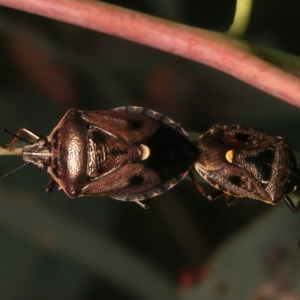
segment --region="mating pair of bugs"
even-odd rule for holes
[[[142,201],[160,194],[173,187],[188,173],[199,190],[207,199],[212,200],[224,194],[226,202],[229,206],[234,205],[239,197],[245,197],[260,200],[273,205],[283,199],[294,213],[298,213],[298,207],[294,205],[288,194],[300,187],[300,169],[297,164],[289,143],[285,138],[269,135],[238,125],[216,125],[199,137],[197,141],[190,141],[186,132],[177,124],[165,116],[145,108],[135,107],[121,107],[112,110],[104,111],[80,111],[73,109],[69,110],[47,138],[38,135],[22,127],[8,146],[2,146],[9,150],[13,149],[22,132],[26,133],[34,142],[22,148],[23,160],[40,168],[46,167],[51,176],[46,191],[50,192],[56,183],[71,198],[82,196],[106,196],[125,201],[134,201],[143,207],[148,207]],[[218,190],[209,196],[202,186],[195,178],[191,170],[193,165],[202,177]],[[5,128],[0,129],[10,134]]]

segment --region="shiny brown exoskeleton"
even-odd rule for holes
[[[298,189],[300,185],[300,171],[290,145],[288,141],[282,137],[268,135],[240,125],[216,125],[207,132],[200,136],[196,143],[199,153],[199,157],[195,164],[195,168],[203,178],[220,191],[208,196],[202,187],[199,183],[195,182],[201,192],[210,200],[212,200],[224,194],[226,201],[229,206],[235,204],[238,197],[245,197],[260,200],[273,205],[283,200],[295,214],[299,210],[293,203],[288,194]]]
[[[300,171],[288,141],[282,137],[268,135],[240,125],[216,125],[194,142],[190,141],[186,133],[181,127],[165,116],[144,108],[134,107],[121,107],[107,111],[80,111],[73,109],[69,110],[47,138],[37,135],[25,128],[20,129],[6,149],[11,150],[23,131],[36,142],[24,147],[22,153],[24,161],[35,164],[39,168],[46,166],[51,178],[46,190],[51,191],[55,183],[71,198],[83,196],[107,196],[126,201],[134,201],[144,207],[147,206],[139,202],[160,194],[174,186],[190,171],[190,175],[199,190],[207,199],[212,200],[224,194],[229,207],[237,202],[237,198],[244,197],[260,200],[273,205],[283,199],[293,212],[299,212],[287,194],[298,189],[300,185]],[[208,195],[189,169],[194,165],[200,175],[218,190],[213,195]],[[5,132],[12,134],[2,127],[0,127]]]
[[[73,109],[69,110],[47,138],[35,134],[24,128],[20,129],[12,142],[7,148],[11,149],[22,131],[27,134],[36,142],[23,148],[23,160],[34,164],[40,168],[46,166],[51,178],[46,190],[51,191],[55,182],[71,198],[83,196],[109,196],[116,199],[127,201],[134,201],[144,207],[140,201],[150,198],[162,193],[178,183],[188,172],[198,156],[197,146],[189,140],[185,131],[178,125],[168,118],[160,114],[144,108],[134,107],[121,107],[116,109],[105,111],[80,111]]]

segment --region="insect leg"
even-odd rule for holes
[[[14,134],[9,131],[3,127],[0,126],[0,130],[13,136],[15,136],[14,137],[8,146],[3,147],[8,150],[12,150],[19,139],[24,141],[28,143],[28,141],[24,139],[20,136],[22,133],[22,132],[26,133],[29,137],[35,140],[38,140],[40,137],[32,132],[25,128],[20,128],[16,134]]]
[[[56,182],[53,177],[50,177],[50,179],[46,187],[46,192],[50,193],[53,189],[56,183]]]
[[[206,194],[206,198],[211,201],[215,200],[215,199],[224,195],[223,191],[219,190],[216,191],[211,194],[207,195]]]
[[[300,167],[298,164],[297,167],[294,171],[294,173],[292,177],[293,187],[294,185],[294,191],[299,191],[300,189]]]
[[[231,195],[227,194],[224,193],[225,197],[225,203],[226,203],[228,207],[232,207],[238,203],[238,198],[235,197]]]
[[[133,201],[138,204],[140,206],[145,209],[148,209],[150,207],[149,203],[147,203],[145,204],[137,200]]]
[[[189,175],[191,179],[195,185],[196,187],[204,197],[210,201],[212,201],[221,196],[225,194],[220,190],[217,191],[212,194],[207,194],[202,186],[197,180],[192,172],[193,171],[189,171]]]
[[[283,198],[283,199],[293,213],[298,213],[299,209],[299,208],[298,204],[296,207],[289,196],[288,195]]]

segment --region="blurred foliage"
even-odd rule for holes
[[[190,181],[184,181],[163,195],[152,199],[151,208],[146,212],[134,203],[125,203],[107,198],[82,198],[71,200],[61,192],[43,193],[49,176],[30,165],[18,172],[1,181],[0,216],[0,299],[7,299],[134,299],[158,299],[167,289],[171,300],[180,288],[190,288],[189,282],[182,279],[188,270],[194,270],[203,266],[215,251],[238,230],[246,241],[249,231],[242,231],[263,212],[274,208],[258,201],[244,200],[230,210],[221,199],[211,203],[202,198]],[[144,106],[164,114],[180,124],[188,131],[203,132],[216,123],[238,123],[271,134],[286,136],[296,151],[300,149],[299,131],[300,125],[299,110],[220,72],[187,60],[123,40],[40,17],[0,7],[1,66],[0,77],[0,124],[15,132],[21,127],[26,127],[46,137],[70,107],[86,110],[101,110],[127,105]],[[298,19],[300,3],[289,0],[255,1],[246,38],[260,44],[296,54],[300,52]],[[187,0],[149,1],[119,0],[112,3],[183,23],[208,29],[227,31],[233,18],[235,1],[202,1]],[[4,174],[22,163],[19,157],[1,157],[0,173]],[[287,248],[280,238],[294,237],[294,230],[281,228],[276,243],[287,251],[297,246],[297,240]],[[92,241],[103,243],[110,253],[121,252],[116,258],[93,250]],[[284,204],[278,204],[289,215],[285,218],[277,217],[278,224],[294,224],[295,217]],[[55,224],[67,226],[74,235],[65,234],[63,238],[64,252],[59,239],[60,230]],[[270,236],[262,231],[260,238],[271,245],[276,231]],[[242,253],[242,260],[247,261],[252,254],[250,248]],[[159,290],[154,274],[160,274],[163,291]],[[1,133],[1,143],[8,143],[11,138]],[[112,276],[100,263],[111,264]],[[125,277],[141,279],[135,285]],[[257,251],[258,261],[262,261],[264,253]],[[156,298],[151,292],[155,285],[157,289]],[[47,218],[40,218],[42,212],[46,214]],[[243,272],[245,281],[251,280]],[[205,275],[210,270],[201,268]],[[239,293],[237,299],[245,299]],[[253,237],[252,243],[260,242]],[[231,270],[224,269],[230,276]],[[236,247],[235,243],[226,247]]]

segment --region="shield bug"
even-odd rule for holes
[[[111,110],[105,111],[81,111],[73,109],[69,110],[47,138],[38,135],[25,128],[21,128],[7,148],[11,150],[22,132],[28,135],[35,143],[22,147],[22,157],[25,162],[34,164],[39,168],[47,167],[47,170],[51,177],[46,190],[50,193],[55,183],[71,198],[83,196],[109,196],[116,199],[127,201],[134,201],[142,206],[147,207],[141,201],[155,196],[162,193],[175,185],[186,175],[198,156],[198,150],[195,144],[190,141],[185,131],[178,125],[167,117],[148,109],[136,107],[122,107]]]
[[[300,170],[290,145],[286,138],[275,136],[271,136],[240,125],[216,125],[199,137],[196,143],[199,153],[199,157],[195,164],[195,168],[203,178],[219,190],[208,196],[202,186],[195,179],[191,172],[191,177],[203,195],[210,200],[212,200],[224,194],[226,202],[229,206],[233,205],[237,202],[237,198],[244,197],[260,200],[273,205],[277,204],[280,200],[284,200],[293,213],[297,213],[299,208],[294,205],[288,194],[300,187]]]

